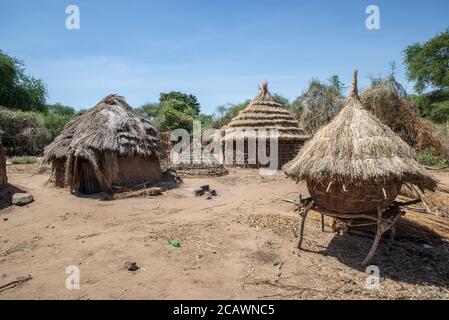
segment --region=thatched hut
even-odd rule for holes
[[[227,126],[222,128],[223,143],[233,143],[233,164],[240,165],[237,160],[237,146],[239,141],[243,144],[244,148],[243,155],[243,166],[248,167],[259,167],[264,165],[259,162],[258,150],[255,151],[256,157],[251,157],[248,153],[248,140],[253,134],[256,141],[256,145],[260,145],[256,140],[264,136],[267,138],[266,145],[266,153],[269,154],[270,150],[269,134],[270,130],[275,129],[278,133],[277,137],[278,145],[278,160],[279,168],[286,163],[293,159],[308,137],[299,127],[298,123],[293,116],[282,104],[278,103],[268,90],[268,83],[261,83],[259,92],[254,98]]]
[[[321,128],[309,142],[303,147],[295,158],[284,167],[286,174],[297,181],[305,180],[311,196],[317,206],[330,211],[341,213],[361,213],[385,207],[395,199],[403,182],[415,185],[422,189],[434,190],[436,186],[436,180],[430,175],[415,161],[413,150],[396,134],[371,113],[364,108],[357,94],[357,72],[354,72],[352,91],[340,113],[327,125]]]
[[[0,188],[4,187],[7,183],[8,179],[7,181],[6,165],[6,162],[5,151],[2,145],[0,143]]]
[[[59,187],[68,186],[74,191],[89,194],[102,192],[112,192],[113,186],[130,187],[143,183],[155,183],[160,180],[162,174],[159,160],[165,155],[156,130],[148,121],[136,113],[126,102],[122,97],[115,95],[108,95],[93,108],[67,124],[60,135],[49,145],[44,150],[44,161],[52,164],[55,183]]]

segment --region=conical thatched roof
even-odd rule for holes
[[[340,113],[327,125],[323,127],[308,141],[295,158],[283,167],[286,174],[294,179],[319,182],[331,180],[343,184],[374,182],[384,181],[388,179],[397,179],[403,182],[408,182],[427,189],[434,190],[436,186],[436,180],[423,169],[415,160],[413,150],[397,135],[388,127],[383,124],[373,115],[362,106],[357,91],[357,74],[355,70],[352,91]]]
[[[234,118],[231,121],[227,126],[221,129],[226,131],[225,140],[232,139],[240,139],[248,137],[248,133],[243,134],[243,130],[257,130],[265,129],[267,134],[269,129],[277,129],[279,134],[278,139],[295,140],[304,140],[309,137],[299,127],[297,122],[291,113],[275,100],[268,90],[268,83],[261,83],[259,92],[249,104]]]
[[[154,155],[158,158],[162,158],[165,154],[155,128],[145,119],[134,111],[126,102],[123,97],[113,94],[107,96],[93,108],[67,124],[62,132],[51,144],[46,147],[44,152],[45,156],[44,160],[47,162],[60,158],[65,158],[69,156],[79,156],[91,159],[94,152],[101,152],[115,153],[119,156],[127,156],[138,155],[144,157]]]

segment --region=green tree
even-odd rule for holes
[[[171,100],[176,100],[184,102],[187,105],[192,109],[194,110],[197,115],[199,115],[201,108],[200,104],[195,96],[191,94],[186,94],[181,92],[175,91],[171,91],[173,92],[165,93],[161,93],[160,96],[159,101],[161,104],[166,101]]]
[[[59,115],[68,116],[73,116],[77,114],[76,110],[72,107],[64,105],[60,103],[54,103],[56,104],[51,104],[47,105],[48,111]]]
[[[221,105],[217,107],[213,117],[214,118],[213,127],[218,129],[228,124],[232,119],[233,118],[250,103],[250,100],[245,100],[244,102],[236,104],[233,104]]]
[[[46,104],[47,91],[45,85],[42,80],[33,77],[26,74],[23,62],[15,58],[8,55],[0,50],[0,105],[12,109],[16,109],[26,111],[38,111],[45,112],[47,111]]]
[[[201,107],[197,99],[194,95],[174,91],[167,93],[161,93],[160,98],[158,103],[147,103],[136,109],[137,112],[149,120],[161,131],[171,131],[175,129],[182,128],[191,132],[193,127],[193,121],[197,120],[201,121],[203,130],[210,128],[213,124],[213,116],[202,114],[200,113]]]
[[[449,90],[449,29],[432,38],[424,43],[415,43],[407,47],[404,51],[406,70],[407,79],[415,82],[415,89],[421,94],[426,88],[435,88],[439,90]]]
[[[422,43],[416,43],[409,46],[404,50],[404,60],[407,71],[407,79],[415,82],[415,88],[418,94],[411,96],[418,109],[421,116],[438,123],[444,123],[449,121],[449,28],[447,30],[437,35],[426,42]],[[427,89],[433,90],[429,92],[423,92]]]
[[[160,102],[160,108],[154,121],[155,125],[162,131],[171,131],[179,128],[185,129],[190,132],[192,129],[194,120],[198,115],[195,110],[191,108],[189,104],[181,100],[171,99]]]
[[[150,121],[154,121],[157,117],[160,109],[160,104],[158,103],[147,103],[136,109],[136,113],[137,112]]]
[[[340,79],[338,75],[333,75],[328,79],[328,83],[329,83],[331,87],[335,88],[335,89],[338,93],[343,94],[343,92],[347,87]]]

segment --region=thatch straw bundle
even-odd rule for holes
[[[80,161],[87,161],[92,167],[103,191],[111,190],[112,183],[119,175],[119,158],[134,157],[141,159],[155,159],[159,167],[158,159],[165,155],[156,130],[149,122],[134,111],[120,95],[108,95],[92,109],[67,124],[61,134],[49,145],[44,150],[44,162],[51,162],[56,173],[65,170],[65,183],[75,189],[79,179],[78,166]],[[61,185],[61,180],[55,182]],[[57,181],[62,179],[56,176]]]
[[[436,180],[430,175],[415,161],[413,150],[397,135],[377,118],[364,108],[358,96],[356,78],[358,74],[355,70],[352,91],[340,113],[327,125],[321,128],[309,142],[303,147],[295,158],[284,167],[286,174],[296,180],[306,180],[311,194],[320,205],[328,207],[326,209],[341,212],[345,211],[349,213],[362,212],[373,208],[385,206],[395,198],[402,183],[412,183],[423,189],[435,190],[436,186]]]
[[[1,187],[7,184],[6,163],[5,151],[1,144],[0,145],[0,187]]]
[[[268,137],[268,130],[276,128],[279,134],[278,140],[290,140],[303,141],[308,138],[299,127],[297,122],[289,111],[285,109],[283,105],[277,102],[268,90],[268,83],[265,82],[260,85],[260,91],[248,105],[224,128],[226,131],[225,140],[240,139],[248,138],[249,136],[245,130],[254,130],[255,133],[262,129],[266,130]],[[259,133],[259,138],[261,137]]]
[[[360,96],[363,106],[388,126],[412,147],[419,151],[425,151],[430,149],[438,156],[445,157],[449,156],[448,151],[445,149],[440,140],[436,135],[432,124],[418,117],[416,113],[414,104],[407,95],[404,89],[395,79],[392,74],[385,79],[376,79],[372,81],[372,85],[365,91]]]

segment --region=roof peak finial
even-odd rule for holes
[[[357,82],[358,71],[357,68],[355,68],[353,73],[352,86],[350,96],[353,97],[358,97],[358,93]]]
[[[262,94],[262,95],[266,95],[268,92],[268,82],[262,82],[259,86],[260,90]]]

